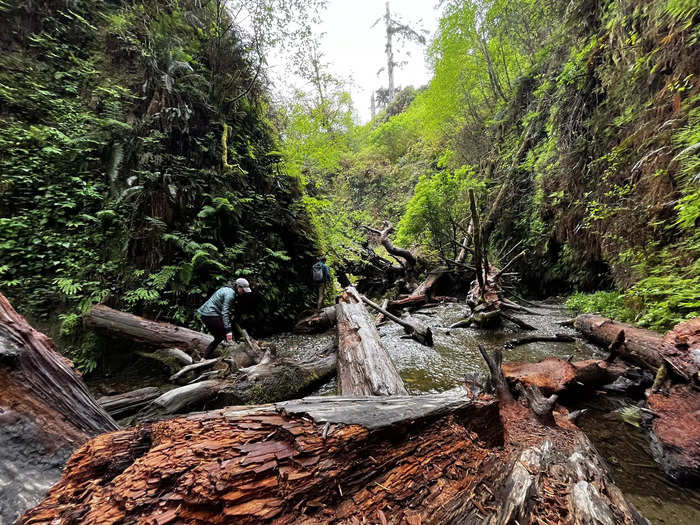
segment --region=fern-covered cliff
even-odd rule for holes
[[[315,251],[315,233],[301,199],[300,183],[281,169],[275,133],[267,118],[269,105],[255,48],[231,19],[222,2],[198,0],[122,2],[44,0],[0,3],[3,29],[0,42],[0,286],[20,310],[37,318],[64,314],[64,332],[72,328],[80,311],[97,302],[182,323],[192,323],[195,308],[218,286],[234,277],[248,277],[256,290],[253,320],[289,322],[310,297],[308,273]]]

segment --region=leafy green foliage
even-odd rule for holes
[[[466,233],[470,216],[468,194],[468,189],[484,190],[485,182],[477,178],[473,167],[464,166],[455,170],[442,169],[430,177],[422,176],[415,188],[414,193],[399,224],[397,242],[404,245],[417,244],[424,244],[444,258],[454,260],[460,249],[461,241]]]
[[[314,301],[308,271],[317,248],[317,235],[306,208],[298,178],[281,172],[275,135],[268,119],[269,104],[257,70],[258,52],[248,44],[251,35],[231,30],[229,15],[218,1],[102,2],[87,0],[67,10],[0,4],[0,14],[17,21],[17,31],[5,38],[0,62],[0,285],[20,311],[52,320],[61,311],[67,345],[85,372],[97,366],[92,342],[80,335],[75,316],[97,302],[186,324],[194,323],[194,311],[218,286],[238,276],[248,276],[255,289],[257,302],[241,309],[249,326],[284,325],[292,321],[302,305]],[[247,5],[266,27],[268,45],[280,16],[291,15],[293,6],[315,9],[321,2],[262,0]],[[280,7],[275,13],[265,11],[271,3]]]

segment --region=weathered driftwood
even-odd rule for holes
[[[7,299],[0,293],[0,522],[12,523],[23,512],[43,498],[50,486],[58,480],[64,463],[73,451],[94,435],[118,428],[117,424],[92,398],[80,376],[74,369],[72,363],[57,353],[53,342],[45,335],[35,330],[12,307]]]
[[[433,345],[432,329],[428,326],[414,318],[402,319],[395,316],[369,299],[364,296],[360,296],[363,302],[379,312],[382,315],[403,327],[411,337],[422,344],[429,346]]]
[[[330,306],[318,311],[314,311],[304,316],[295,324],[294,331],[296,333],[319,333],[324,332],[334,326],[336,322],[336,310],[335,306]]]
[[[160,396],[163,391],[157,387],[146,387],[116,395],[104,396],[98,399],[97,402],[107,413],[116,418],[130,415],[142,409],[149,403]]]
[[[208,368],[213,367],[216,363],[220,362],[220,358],[211,358],[213,359],[204,360],[188,365],[184,367],[170,377],[169,380],[170,382],[175,383],[181,382],[181,379],[186,378],[188,374]]]
[[[195,382],[170,390],[152,401],[137,415],[139,420],[146,420],[200,409],[204,406],[211,409],[229,405],[272,402],[303,396],[330,379],[336,373],[336,354],[329,349],[330,353],[307,361],[300,361],[272,358],[268,352],[258,364],[232,371],[221,370],[216,373],[216,378],[204,376],[202,381]],[[207,363],[207,367],[229,361],[219,358]]]
[[[128,313],[112,309],[103,305],[96,305],[84,315],[84,321],[87,326],[111,336],[144,343],[150,346],[161,348],[177,347],[191,354],[194,350],[201,354],[213,340],[213,336],[167,323],[153,321]]]
[[[352,287],[347,287],[337,305],[338,355],[338,374],[339,390],[342,395],[402,395],[408,393],[398,372],[381,340],[373,320],[369,315],[358,292]]]
[[[698,370],[700,366],[700,318],[687,321],[676,326],[664,336],[655,332],[623,323],[619,323],[599,315],[582,315],[575,318],[574,325],[585,337],[596,343],[608,347],[617,342],[615,349],[618,355],[646,367],[655,372],[662,364],[666,364],[673,373],[686,381],[698,382]],[[624,332],[624,344],[619,344],[620,332]]]

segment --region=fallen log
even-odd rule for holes
[[[116,395],[104,396],[96,400],[97,402],[109,415],[115,418],[124,417],[132,414],[142,409],[149,403],[160,396],[162,393],[161,389],[156,387],[147,387]]]
[[[493,398],[473,399],[461,388],[446,393],[426,396],[374,397],[317,397],[262,407],[234,407],[180,419],[162,421],[97,437],[72,457],[63,478],[41,505],[26,514],[19,523],[93,523],[107,521],[127,523],[151,520],[155,523],[185,522],[195,524],[227,522],[244,523],[322,523],[358,519],[377,520],[378,510],[388,522],[397,523],[403,519],[442,522],[478,511],[479,500],[489,494],[482,490],[475,504],[472,493],[482,480],[491,487],[497,480],[486,449],[503,444],[502,426],[498,422],[498,407]]]
[[[653,393],[648,396],[648,406],[656,416],[653,420],[651,427],[651,448],[652,454],[668,476],[676,482],[686,485],[700,485],[700,394],[689,385],[672,385],[667,393]]]
[[[700,317],[679,324],[664,336],[655,332],[623,323],[619,323],[599,315],[579,315],[574,322],[574,326],[586,337],[592,341],[608,348],[617,342],[615,350],[619,355],[655,372],[665,363],[675,375],[686,381],[698,382],[698,370],[700,366]],[[623,331],[624,339],[621,345],[618,339]]]
[[[103,305],[96,305],[84,315],[84,323],[89,327],[113,337],[124,338],[159,348],[177,347],[190,354],[194,351],[202,353],[212,341],[213,336],[167,323],[152,321],[129,313],[116,310]]]
[[[24,515],[19,524],[120,522],[188,523],[195,525],[214,523],[421,523],[612,523],[647,524],[614,484],[586,436],[571,427],[542,425],[517,403],[499,406],[493,397],[482,394],[473,397],[463,387],[445,393],[422,396],[356,397],[317,397],[258,407],[236,407],[154,423],[96,437],[72,457],[61,480],[41,504]]]
[[[542,393],[547,395],[569,391],[579,390],[583,387],[593,387],[605,385],[612,382],[628,373],[629,367],[619,363],[613,363],[595,359],[573,362],[557,358],[550,357],[535,363],[521,363],[511,362],[502,364],[503,374],[510,384],[521,383],[525,386],[537,387]]]
[[[307,315],[305,315],[295,324],[294,331],[296,333],[321,333],[333,327],[336,322],[336,310],[335,306],[330,306],[318,311],[314,311]]]
[[[181,379],[186,378],[188,374],[204,369],[213,367],[216,363],[220,362],[220,358],[213,358],[206,360],[201,361],[186,366],[181,369],[170,377],[169,381],[173,383],[177,383],[181,381]]]
[[[403,327],[411,337],[422,344],[429,346],[433,346],[433,340],[431,328],[416,319],[409,318],[408,320],[398,318],[386,310],[364,296],[360,296],[363,302],[379,312],[379,313]]]
[[[44,498],[49,487],[59,479],[63,465],[73,451],[94,435],[117,429],[117,424],[95,401],[70,361],[58,354],[51,339],[34,329],[12,307],[7,299],[0,293],[0,522],[11,523],[26,510]]]
[[[342,395],[405,395],[407,391],[399,374],[380,338],[375,325],[368,313],[358,292],[352,287],[347,287],[337,305],[338,355],[338,374],[339,390]]]
[[[509,349],[528,344],[538,342],[575,342],[575,337],[564,334],[556,334],[553,336],[532,336],[509,340],[504,344],[504,348]]]
[[[296,398],[309,393],[322,384],[328,381],[336,372],[336,353],[331,353],[306,361],[297,361],[289,359],[273,359],[269,353],[258,364],[231,372],[215,379],[208,378],[173,389],[163,394],[148,404],[137,415],[138,420],[149,420],[200,409],[205,406],[210,409],[231,405],[241,405],[253,403],[266,403]],[[207,366],[212,366],[217,364],[208,362]],[[223,362],[222,358],[213,361]]]

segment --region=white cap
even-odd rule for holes
[[[251,292],[250,284],[249,283],[246,279],[242,278],[239,278],[235,280],[235,285],[242,288],[244,292],[249,293]]]

